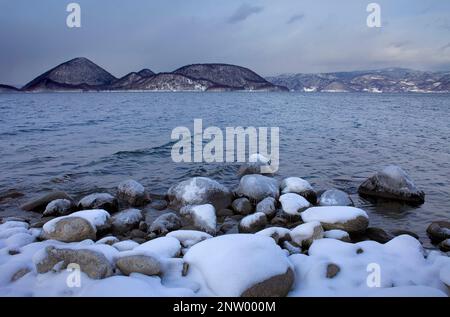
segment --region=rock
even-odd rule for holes
[[[346,231],[335,229],[335,230],[324,231],[324,238],[334,239],[350,243],[351,241],[351,239],[349,235]]]
[[[201,231],[187,230],[176,230],[178,231],[173,231],[167,234],[166,237],[171,237],[175,238],[179,241],[183,248],[189,248],[196,244],[208,239],[212,238],[212,236],[207,233]]]
[[[112,246],[116,249],[121,252],[133,250],[140,245],[136,242],[131,240],[124,240],[113,244]]]
[[[195,205],[212,204],[217,210],[225,208],[231,205],[232,196],[230,191],[226,187],[211,179],[203,177],[194,177],[171,187],[168,191],[168,195],[171,207],[177,210],[184,206],[191,205]]]
[[[168,205],[167,201],[163,200],[155,200],[151,202],[150,207],[157,210],[161,211],[166,209]]]
[[[224,221],[222,225],[220,226],[219,231],[225,234],[239,233],[238,226],[238,221],[230,217],[227,217]]]
[[[450,239],[447,239],[443,241],[439,244],[439,249],[444,252],[450,252]]]
[[[56,199],[58,200],[54,200],[47,205],[43,214],[43,216],[62,216],[67,215],[75,211],[76,207],[72,200],[64,199]]]
[[[326,277],[330,279],[335,277],[340,271],[340,267],[337,265],[333,263],[329,264],[328,263]]]
[[[86,249],[59,249],[51,246],[42,251],[46,252],[43,256],[39,255],[35,262],[37,272],[41,274],[46,273],[53,269],[57,263],[64,262],[59,269],[65,269],[70,264],[76,264],[80,266],[81,271],[87,274],[91,279],[102,279],[113,275],[113,268],[109,261],[102,253]]]
[[[96,193],[89,195],[80,200],[78,204],[78,208],[83,210],[98,209],[102,209],[107,211],[113,213],[118,211],[118,200],[110,194],[106,193]]]
[[[297,254],[301,254],[302,252],[302,251],[301,247],[294,246],[290,241],[284,241],[282,245],[283,245],[283,248],[289,252],[289,255]]]
[[[276,214],[277,210],[276,209],[276,200],[272,197],[268,197],[260,201],[256,206],[256,212],[260,212],[264,213],[267,217],[268,219],[272,219]]]
[[[72,199],[71,197],[64,192],[60,191],[56,191],[48,194],[44,196],[24,204],[20,207],[23,210],[28,211],[43,212],[48,204],[53,201],[59,199],[66,199],[71,201]]]
[[[117,258],[116,265],[124,275],[129,275],[132,273],[138,273],[143,274],[148,276],[159,275],[161,272],[161,266],[158,260],[153,257],[146,255],[132,255],[128,256],[124,256]]]
[[[247,216],[242,219],[239,224],[238,229],[240,233],[255,233],[263,229],[264,229],[267,224],[267,218],[265,214],[261,212],[258,212]]]
[[[397,229],[399,230],[395,230],[391,231],[392,235],[396,236],[405,235],[409,235],[413,237],[418,240],[419,240],[420,237],[415,233],[411,231],[407,230]]]
[[[31,272],[31,269],[27,267],[28,268],[22,268],[17,271],[13,275],[11,278],[11,282],[14,282],[18,280],[27,274]]]
[[[53,219],[57,218],[55,217],[52,216],[48,217],[44,217],[30,224],[30,228],[42,228],[45,224],[46,223]]]
[[[318,202],[320,206],[354,206],[353,202],[348,194],[340,190],[335,189],[332,189],[325,191],[320,197]]]
[[[310,247],[314,240],[322,239],[324,235],[324,231],[319,221],[312,221],[314,222],[309,222],[298,226],[291,230],[290,235],[291,239],[296,245],[300,246],[305,249],[307,249]]]
[[[281,216],[277,215],[270,221],[271,225],[276,226],[284,227],[287,226],[287,219]]]
[[[203,205],[187,206],[180,208],[180,214],[193,224],[194,228],[198,230],[206,232],[212,235],[216,235],[216,226],[217,222],[216,218],[215,209],[213,205],[209,204]]]
[[[269,159],[263,155],[259,154],[252,154],[249,158],[249,162],[246,163],[242,165],[239,169],[238,174],[239,176],[243,176],[253,174],[274,174],[274,169],[270,164],[270,159]]]
[[[399,166],[389,166],[378,172],[369,178],[361,184],[358,190],[359,194],[402,201],[413,204],[423,204],[425,200],[425,193],[417,188],[413,181],[410,178]]]
[[[331,230],[336,229],[343,230],[351,234],[354,233],[361,233],[365,231],[369,223],[367,214],[364,210],[353,207],[335,206],[331,206],[327,207],[313,207],[308,209],[302,213],[302,218],[304,222],[319,221],[325,230]]]
[[[2,203],[5,201],[12,199],[16,199],[25,196],[24,194],[14,189],[10,189],[5,192],[0,193],[0,203]],[[1,91],[1,84],[0,86],[0,93]]]
[[[113,236],[107,236],[95,242],[97,244],[103,244],[110,245],[110,246],[114,245],[114,244],[119,242],[119,239]]]
[[[431,223],[427,229],[427,233],[429,237],[432,241],[433,243],[437,244],[446,239],[450,238],[450,222],[446,221],[438,221]]]
[[[282,206],[282,216],[291,221],[296,221],[300,220],[300,213],[305,210],[311,206],[309,202],[303,197],[297,194],[291,193],[283,194],[280,198],[280,202]]]
[[[140,222],[144,219],[141,211],[137,209],[128,209],[115,214],[112,218],[112,229],[115,234],[123,234],[128,232],[138,227]]]
[[[232,207],[234,211],[238,214],[244,215],[248,215],[253,212],[252,211],[253,208],[250,202],[247,198],[239,198],[235,200],[234,200],[232,204]]]
[[[144,186],[136,181],[132,180],[127,180],[119,184],[117,192],[117,197],[121,200],[125,201],[128,204],[135,207],[138,206],[142,206],[146,204],[150,201],[149,197],[145,190]]]
[[[147,238],[147,233],[138,229],[133,229],[129,234],[132,240],[133,239],[144,239],[139,241],[145,241],[146,236]]]
[[[257,203],[267,197],[272,197],[278,200],[279,194],[279,188],[278,183],[275,179],[265,176],[253,174],[251,175],[246,175],[241,178],[239,186],[236,192],[238,196],[242,197],[244,196],[248,198],[253,202]]]
[[[366,229],[365,234],[368,239],[374,241],[384,244],[393,239],[394,237],[382,229],[374,227],[370,227]]]
[[[48,239],[56,240],[64,242],[77,242],[82,241],[87,239],[94,240],[96,239],[96,230],[89,221],[83,218],[79,217],[61,217],[61,219],[57,218],[51,221],[46,223],[43,228],[43,238]]]
[[[151,233],[154,233],[158,235],[164,235],[171,231],[177,230],[181,228],[182,223],[180,217],[174,213],[168,213],[162,215],[155,219],[153,223],[150,226],[148,231]]]
[[[284,251],[275,243],[273,239],[262,235],[242,234],[230,234],[206,240],[193,246],[184,256],[184,260],[189,266],[188,275],[199,273],[203,276],[211,292],[216,296],[232,297],[239,296],[248,297],[252,296],[263,297],[286,296],[292,287],[294,280],[294,273],[291,265]]]
[[[138,227],[139,230],[146,232],[148,231],[148,227],[149,227],[147,223],[145,221],[144,219],[144,221],[140,221]]]
[[[229,209],[222,209],[218,211],[216,211],[217,218],[218,217],[229,217],[234,215],[234,214],[233,210]]]
[[[291,241],[291,236],[290,234],[291,230],[285,228],[279,227],[270,227],[255,233],[258,235],[264,235],[270,237],[275,240],[276,243],[279,244],[283,243],[285,241]]]
[[[307,200],[314,206],[317,202],[317,197],[316,193],[313,189],[309,182],[301,178],[297,177],[290,177],[283,180],[280,185],[281,192],[282,194],[293,193],[297,194],[303,197]]]

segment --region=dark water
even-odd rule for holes
[[[318,190],[335,187],[348,191],[356,203],[370,213],[371,224],[388,229],[410,229],[424,238],[426,226],[433,220],[450,218],[450,95],[325,94],[265,93],[67,93],[54,94],[0,95],[0,195],[12,189],[25,193],[25,197],[0,201],[0,215],[17,214],[21,202],[53,189],[64,190],[76,197],[99,190],[113,191],[120,181],[131,178],[141,181],[151,192],[164,193],[172,184],[191,176],[209,176],[233,188],[238,182],[236,165],[174,164],[170,155],[173,143],[170,138],[172,129],[178,126],[186,126],[193,130],[193,118],[201,118],[205,127],[213,125],[222,128],[233,126],[280,127],[280,147],[281,165],[277,177],[298,176],[308,179]],[[397,164],[404,168],[426,193],[426,203],[418,208],[390,203],[373,203],[358,197],[356,190],[363,178],[387,164]]]

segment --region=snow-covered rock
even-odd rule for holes
[[[106,193],[95,193],[84,197],[79,201],[78,206],[79,209],[89,210],[90,209],[102,209],[107,211],[113,213],[118,211],[118,200],[110,194]]]
[[[144,219],[141,211],[137,209],[128,209],[115,214],[111,217],[111,223],[113,232],[119,234],[123,234],[129,231],[138,227],[140,222]]]
[[[397,166],[391,165],[376,173],[361,184],[358,190],[359,194],[403,201],[414,204],[423,204],[425,200],[425,193],[417,188],[417,187],[404,170]]]
[[[161,238],[154,239],[140,245],[132,250],[137,254],[148,254],[153,255],[160,258],[169,258],[179,256],[181,253],[181,245],[178,239],[171,237],[159,237]]]
[[[144,205],[150,201],[149,197],[147,194],[143,185],[134,180],[127,180],[122,182],[118,185],[117,196],[120,200],[126,201],[125,202],[132,206],[140,206]]]
[[[119,251],[121,252],[125,251],[129,251],[134,249],[140,245],[136,242],[131,240],[122,240],[124,241],[117,242],[112,245],[115,248]]]
[[[69,195],[64,192],[59,191],[55,191],[45,195],[39,198],[35,199],[20,206],[21,209],[27,211],[43,212],[48,204],[52,201],[59,199],[63,199],[72,200],[72,199]]]
[[[261,212],[265,214],[268,218],[269,219],[273,218],[276,214],[276,200],[272,197],[267,197],[259,202],[256,206],[256,212]]]
[[[189,264],[188,277],[197,277],[202,280],[204,287],[209,289],[215,296],[257,296],[261,297],[268,296],[286,296],[289,291],[294,280],[294,276],[291,265],[282,249],[276,245],[273,239],[262,235],[244,234],[231,234],[209,239],[197,244],[191,248],[184,257],[184,261]]]
[[[239,196],[243,196],[248,198],[252,201],[257,203],[267,197],[272,197],[278,200],[279,194],[279,186],[277,180],[269,177],[260,175],[253,174],[251,175],[246,175],[241,178],[239,186],[236,192]]]
[[[389,241],[395,237],[391,234],[387,233],[386,231],[381,228],[374,227],[370,227],[366,229],[364,233],[366,237],[370,240],[375,241],[381,243],[385,243]]]
[[[249,160],[249,161],[245,163],[239,168],[238,175],[241,176],[252,174],[273,174],[275,170],[274,169],[270,164],[270,159],[263,155],[258,153],[250,155]]]
[[[185,217],[191,220],[195,228],[202,231],[206,232],[212,235],[216,235],[216,226],[217,222],[216,218],[215,209],[213,205],[209,204],[203,205],[186,206],[180,209],[180,214]]]
[[[47,205],[44,211],[43,216],[62,216],[67,215],[75,211],[76,206],[75,205],[72,200],[64,199],[56,199],[58,200],[54,200]]]
[[[290,231],[289,229],[280,227],[271,227],[264,229],[256,233],[258,235],[263,235],[269,237],[270,237],[275,240],[276,243],[278,244],[284,241],[289,241],[291,240]]]
[[[230,191],[226,187],[211,179],[203,177],[194,177],[173,186],[168,191],[168,195],[171,207],[177,209],[177,210],[184,206],[193,205],[212,204],[217,210],[226,208],[231,204],[232,196]]]
[[[252,214],[245,217],[240,221],[238,228],[240,233],[255,233],[263,229],[264,229],[267,224],[267,218],[265,214],[261,212],[257,212],[257,213]]]
[[[54,268],[56,264],[63,262],[59,269],[64,269],[70,264],[76,264],[80,266],[81,271],[87,274],[91,279],[101,279],[113,275],[113,268],[109,260],[100,252],[88,249],[70,249],[56,248],[51,246],[43,250],[41,254],[35,257],[35,264],[38,273],[44,273],[48,272]]]
[[[446,239],[439,243],[439,247],[441,251],[446,252],[450,252],[450,239]]]
[[[369,221],[367,214],[364,210],[355,207],[333,206],[327,207],[313,207],[306,210],[301,215],[304,222],[311,222],[316,221],[320,222],[325,230],[339,229],[350,233],[363,232],[368,226]]]
[[[279,200],[282,206],[282,212],[283,210],[282,216],[290,220],[295,221],[300,220],[300,213],[312,205],[303,197],[297,194],[293,193],[288,193],[282,195]]]
[[[325,191],[320,197],[318,202],[320,206],[353,206],[353,202],[348,194],[340,190],[336,189],[332,189]]]
[[[345,231],[336,229],[332,230],[326,231],[324,233],[324,238],[327,238],[339,240],[345,242],[351,242],[351,240],[349,234]]]
[[[149,232],[154,233],[158,235],[164,235],[168,233],[169,232],[174,231],[180,229],[182,225],[180,217],[174,213],[167,213],[160,216],[153,221],[148,230]]]
[[[322,239],[324,235],[324,232],[320,222],[316,221],[311,221],[313,222],[308,222],[300,225],[291,230],[290,235],[292,240],[295,244],[304,248],[309,248],[313,241],[318,239]]]
[[[432,241],[432,242],[437,244],[446,239],[450,239],[450,222],[448,221],[437,221],[430,224],[427,229],[427,234]]]
[[[317,196],[315,192],[309,182],[301,178],[297,177],[284,178],[280,185],[281,192],[282,194],[293,193],[303,196],[306,199],[312,204],[317,204]]]
[[[385,244],[369,241],[352,244],[333,239],[321,239],[314,242],[309,250],[309,256],[301,254],[293,255],[288,257],[295,266],[296,278],[295,287],[289,296],[446,296],[448,291],[439,276],[439,272],[445,267],[450,267],[450,258],[432,250],[427,257],[419,241],[407,235],[397,237]],[[327,269],[330,264],[336,264],[340,270],[334,278],[327,278]]]
[[[111,246],[119,242],[119,239],[113,236],[107,236],[95,242],[97,244],[102,244],[111,245]]]
[[[95,240],[97,231],[93,225],[87,220],[83,218],[73,216],[75,217],[63,217],[57,218],[46,223],[43,228],[43,233],[42,237],[46,239],[56,240],[64,242],[74,242],[86,240],[86,239]]]
[[[116,261],[116,265],[124,275],[129,275],[132,273],[138,273],[149,276],[157,275],[161,273],[161,265],[157,259],[151,256],[145,255],[128,255],[126,256],[120,256]]]
[[[173,231],[167,234],[166,237],[172,237],[178,240],[181,244],[183,248],[189,248],[196,244],[212,237],[210,234],[201,231],[189,230],[176,230],[178,231]]]
[[[248,199],[244,197],[245,198],[239,198],[233,201],[232,206],[232,208],[236,214],[247,215],[251,213],[253,208],[252,205]]]

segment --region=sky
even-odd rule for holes
[[[284,73],[310,73],[375,69],[389,67],[404,67],[422,70],[450,70],[450,1],[444,0],[272,0],[131,0],[127,1],[119,0],[0,0],[0,83],[20,86],[54,66],[76,57],[87,57],[117,77],[148,67],[155,72],[172,71],[186,64],[219,62],[245,66],[264,76],[269,76]],[[66,24],[66,6],[73,1],[81,6],[81,28],[68,28]],[[366,21],[368,15],[367,4],[377,2],[381,8],[381,28],[368,28]]]

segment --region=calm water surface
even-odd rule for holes
[[[21,214],[17,207],[20,203],[53,189],[63,190],[78,198],[84,194],[102,190],[113,192],[119,181],[130,178],[138,180],[154,193],[163,193],[173,184],[192,176],[205,176],[213,178],[232,188],[238,184],[236,164],[174,164],[170,155],[173,142],[170,138],[172,129],[178,126],[185,126],[193,130],[193,119],[202,118],[204,127],[213,125],[221,128],[239,126],[280,127],[280,168],[276,177],[299,176],[309,180],[318,191],[333,187],[349,192],[357,205],[368,211],[371,225],[388,229],[409,229],[419,234],[427,245],[425,230],[430,221],[450,218],[450,95],[325,94],[272,93],[65,93],[61,94],[22,94],[0,95],[0,196],[12,188],[26,195],[22,198],[0,202],[0,216]],[[371,202],[357,196],[357,187],[365,177],[388,164],[397,164],[404,168],[426,193],[426,204],[417,208],[394,203]]]

